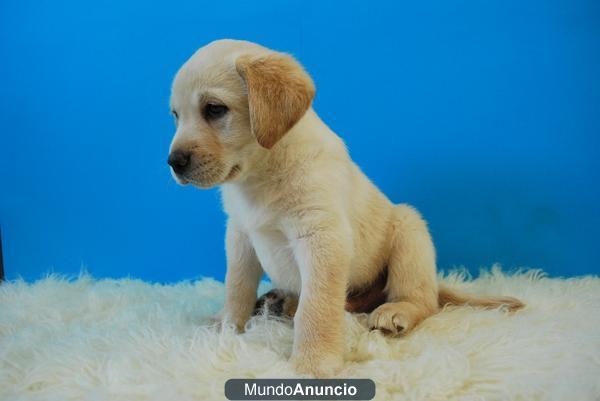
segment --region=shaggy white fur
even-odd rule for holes
[[[51,276],[31,285],[21,281],[0,284],[0,400],[219,400],[224,398],[223,385],[228,378],[282,378],[294,376],[288,361],[292,344],[291,324],[255,316],[244,335],[237,335],[228,327],[222,333],[207,324],[208,318],[221,308],[224,295],[223,284],[212,279],[168,285],[157,285],[135,280],[96,280],[84,275],[73,281]],[[456,288],[475,293],[513,295],[525,301],[527,308],[513,315],[464,307],[452,307],[430,318],[407,338],[391,339],[366,329],[360,316],[347,315],[346,367],[339,377],[372,378],[377,384],[376,400],[600,400],[600,278],[548,279],[537,270],[508,276],[495,269],[472,282],[457,272],[443,279]],[[260,290],[265,291],[269,285],[264,282]]]

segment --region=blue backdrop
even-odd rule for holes
[[[498,261],[508,268],[523,266],[541,267],[553,275],[598,273],[600,226],[600,145],[600,2],[593,0],[368,2],[279,1],[182,2],[124,1],[56,1],[2,0],[0,7],[0,215],[7,277],[37,278],[48,271],[77,274],[83,264],[94,276],[131,276],[166,282],[202,276],[224,277],[224,222],[218,192],[179,187],[171,180],[165,159],[174,128],[168,109],[170,82],[177,69],[197,48],[219,37],[243,38],[295,54],[313,76],[318,88],[315,107],[325,121],[344,138],[354,159],[395,202],[408,202],[420,209],[429,222],[437,245],[441,269],[463,264],[473,271]]]

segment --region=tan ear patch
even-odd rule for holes
[[[236,61],[236,69],[246,83],[249,103],[251,126],[252,130],[260,145],[268,149],[272,148],[298,121],[305,113],[310,106],[315,94],[315,87],[310,77],[298,63],[290,56],[282,54],[273,54],[257,58],[242,56]]]

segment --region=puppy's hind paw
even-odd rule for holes
[[[293,318],[297,309],[298,301],[298,297],[294,294],[284,290],[278,289],[273,289],[262,295],[256,302],[253,315],[263,315],[280,317],[285,318]]]
[[[387,303],[380,306],[371,313],[368,319],[368,325],[371,330],[378,330],[386,335],[395,336],[405,335],[408,332],[414,327],[415,322],[411,314],[411,306],[405,302],[399,302],[397,303]]]

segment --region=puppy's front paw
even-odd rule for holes
[[[295,314],[298,303],[298,297],[290,292],[279,289],[273,289],[262,295],[256,302],[253,315],[258,315],[263,314],[273,316],[288,318],[292,318]]]
[[[222,310],[213,316],[208,319],[208,325],[215,328],[219,332],[229,331],[233,330],[238,333],[243,333],[244,331],[245,325],[249,317],[246,318],[242,316],[235,316],[225,310]]]
[[[310,353],[301,355],[297,354],[293,355],[290,361],[298,374],[311,376],[317,378],[323,378],[334,377],[341,369],[343,365],[343,357],[340,355],[329,353],[323,353],[319,355],[315,353],[311,357]]]

